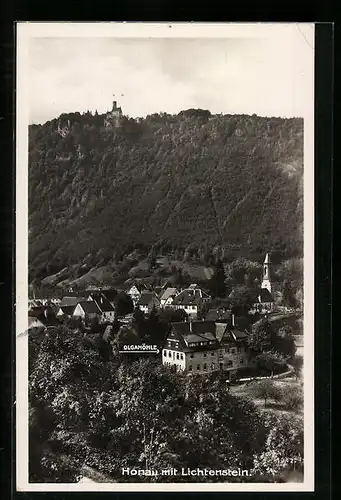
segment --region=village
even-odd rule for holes
[[[85,335],[102,332],[103,337],[112,341],[116,338],[120,338],[121,345],[137,342],[136,327],[137,318],[149,319],[156,315],[164,315],[167,319],[167,327],[154,337],[153,332],[147,332],[147,338],[153,338],[160,350],[160,359],[163,365],[175,366],[176,370],[191,374],[205,374],[215,372],[223,372],[228,380],[231,375],[247,373],[256,367],[256,358],[248,342],[253,326],[258,322],[266,320],[282,326],[301,315],[299,310],[285,310],[276,304],[272,293],[271,264],[270,255],[266,254],[263,265],[262,279],[251,307],[244,313],[231,306],[233,291],[217,305],[209,294],[198,285],[194,283],[182,289],[172,286],[166,280],[163,286],[149,287],[141,280],[121,290],[114,290],[109,287],[89,287],[82,292],[69,289],[61,298],[29,299],[28,332],[32,334],[37,330],[44,331],[63,325],[82,327]],[[300,348],[302,337],[296,336],[296,345]],[[147,328],[152,328],[151,320]]]

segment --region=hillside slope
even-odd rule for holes
[[[156,243],[170,250],[210,253],[215,246],[222,247],[227,259],[239,255],[256,259],[267,251],[277,252],[282,259],[302,255],[303,186],[303,119],[260,118],[255,115],[213,115],[203,110],[186,110],[177,115],[157,114],[136,120],[123,117],[120,128],[111,130],[103,128],[103,116],[77,113],[64,115],[43,125],[31,125],[29,131],[29,239],[30,265],[33,275],[47,275],[79,262],[95,265],[101,260],[107,262],[135,248],[148,249]]]

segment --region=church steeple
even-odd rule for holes
[[[268,253],[267,252],[264,262],[263,267],[263,271],[261,287],[266,289],[271,293],[272,293],[270,268],[271,264],[270,258]]]

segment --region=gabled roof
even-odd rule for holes
[[[162,292],[160,296],[160,300],[164,300],[165,301],[169,298],[171,297],[175,297],[179,293],[177,289],[178,288],[168,288]]]
[[[111,304],[109,300],[101,293],[95,293],[97,294],[92,294],[90,295],[93,300],[97,305],[101,312],[109,312],[114,311],[114,309]]]
[[[226,323],[216,323],[216,330],[215,335],[219,342],[221,342],[223,338],[227,336],[230,340],[231,336],[227,327]]]
[[[43,322],[38,318],[34,316],[29,316],[28,319],[28,328],[36,327],[39,328],[45,328],[45,326]]]
[[[200,305],[203,299],[203,296],[206,295],[201,289],[194,288],[192,289],[189,288],[184,290],[177,295],[175,297],[173,301],[174,306],[175,305],[185,305],[183,306],[192,305]]]
[[[73,306],[64,306],[60,307],[60,311],[61,309],[62,311],[65,315],[72,315],[73,312],[75,308],[75,306],[71,305]]]
[[[80,305],[83,310],[86,314],[100,314],[101,311],[100,310],[97,305],[94,301],[83,301],[81,302],[80,302],[76,305]]]
[[[68,294],[62,298],[60,303],[60,307],[67,306],[76,306],[79,302],[84,301],[84,297],[80,295],[78,296],[70,295]]]
[[[258,301],[262,303],[274,302],[273,296],[272,295],[267,288],[261,288],[258,295]]]
[[[144,291],[146,292],[142,292],[138,301],[137,304],[140,305],[148,306],[152,301],[157,300],[158,300],[155,294],[152,292]]]
[[[215,323],[211,321],[194,321],[190,322],[175,322],[171,324],[172,329],[178,334],[182,336],[187,335],[191,333],[199,335],[204,335],[208,334],[215,335]]]

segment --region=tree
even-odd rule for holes
[[[100,331],[100,325],[98,316],[96,315],[97,316],[92,316],[89,321],[91,332],[95,333],[99,333]]]
[[[281,353],[284,356],[290,359],[293,359],[296,351],[296,346],[292,328],[288,325],[282,327],[277,331],[276,340],[276,347],[277,351]]]
[[[297,303],[294,291],[293,290],[291,283],[287,278],[283,283],[283,289],[282,294],[283,298],[283,302],[287,307],[292,308],[293,308],[297,307]]]
[[[117,294],[117,295],[115,299],[115,309],[118,317],[119,316],[123,316],[127,314],[132,313],[134,310],[134,305],[132,300],[130,296],[124,292],[122,291]]]
[[[257,481],[261,482],[265,479],[273,482],[288,481],[290,474],[295,471],[301,474],[300,480],[302,480],[304,452],[303,441],[303,418],[292,415],[268,413],[263,417],[267,435],[264,448],[261,453],[254,455],[254,463],[252,473],[256,478]]]
[[[155,246],[153,245],[148,255],[147,260],[148,266],[150,270],[155,268],[156,264],[157,252]]]
[[[266,407],[266,404],[269,399],[277,401],[281,398],[281,392],[275,384],[270,379],[264,379],[253,383],[249,388],[250,392],[257,398],[264,399],[264,407]]]
[[[266,351],[261,353],[256,356],[256,362],[258,367],[267,371],[271,373],[271,376],[273,376],[275,369],[283,368],[286,364],[284,357],[280,354],[273,350],[269,350],[271,351]]]
[[[215,297],[224,297],[226,293],[226,289],[225,280],[226,278],[223,264],[222,260],[218,259],[217,263],[212,276],[209,283],[209,287],[214,298]]]
[[[249,310],[250,310],[255,301],[256,294],[254,288],[249,288],[245,286],[238,286],[234,288],[229,296],[229,299],[233,313],[239,316],[247,315]]]
[[[264,352],[268,352],[275,348],[276,344],[276,336],[270,321],[263,319],[253,324],[251,332],[248,338],[248,344],[251,349],[255,352],[260,353]]]

